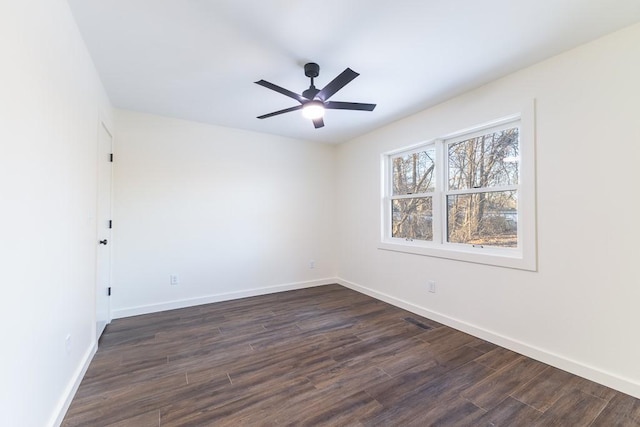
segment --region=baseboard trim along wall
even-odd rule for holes
[[[298,282],[257,288],[252,288],[240,291],[217,294],[194,298],[170,301],[161,303],[113,310],[111,314],[113,319],[122,318],[145,314],[206,304],[249,297],[300,289],[337,283],[335,278],[325,278],[309,281]]]
[[[97,342],[94,341],[93,345],[86,351],[81,363],[76,370],[71,380],[67,386],[59,401],[48,425],[51,427],[55,427],[60,426],[69,408],[76,393],[93,358],[97,351]]]
[[[440,313],[429,310],[404,300],[348,281],[337,277],[332,283],[336,283],[356,291],[422,316],[511,350],[531,358],[625,393],[640,399],[640,384],[602,370],[520,341],[516,339],[501,335]]]

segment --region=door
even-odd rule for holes
[[[102,122],[99,127],[98,144],[98,166],[97,213],[97,261],[96,294],[96,339],[99,339],[110,319],[110,300],[111,258],[111,192],[112,170],[112,135]]]

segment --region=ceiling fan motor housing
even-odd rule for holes
[[[309,100],[313,100],[319,91],[316,87],[312,85],[310,88],[302,92],[302,96],[307,99]]]

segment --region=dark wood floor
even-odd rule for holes
[[[188,308],[117,320],[108,326],[97,352],[63,422],[63,426],[277,426],[282,425],[377,426],[640,426],[640,404],[639,400],[342,287],[332,285]]]

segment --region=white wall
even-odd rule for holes
[[[125,111],[117,111],[114,172],[114,267],[112,303],[113,315],[117,317],[331,282],[334,276],[334,183],[335,147],[326,145]],[[170,286],[171,274],[179,275],[180,285]],[[315,269],[309,269],[309,260],[315,260]]]
[[[637,217],[640,147],[640,125],[638,99],[640,92],[640,25],[636,25],[558,56],[338,147],[339,240],[338,273],[344,284],[407,307],[483,337],[640,397],[640,341],[637,334],[640,323],[640,276],[637,265],[640,224]],[[537,103],[537,178],[538,272],[530,272],[379,250],[380,210],[380,154],[520,111],[519,106],[534,97]],[[427,293],[427,280],[437,281],[437,294]]]
[[[86,364],[95,349],[95,260],[96,238],[95,210],[96,206],[96,151],[99,116],[109,119],[110,107],[66,2],[61,0],[0,1],[0,159],[0,261],[3,293],[0,299],[0,334],[2,338],[0,364],[2,383],[0,387],[0,426],[39,427],[56,424],[58,416],[62,414]],[[71,334],[71,350],[68,355],[64,345],[67,334]]]

